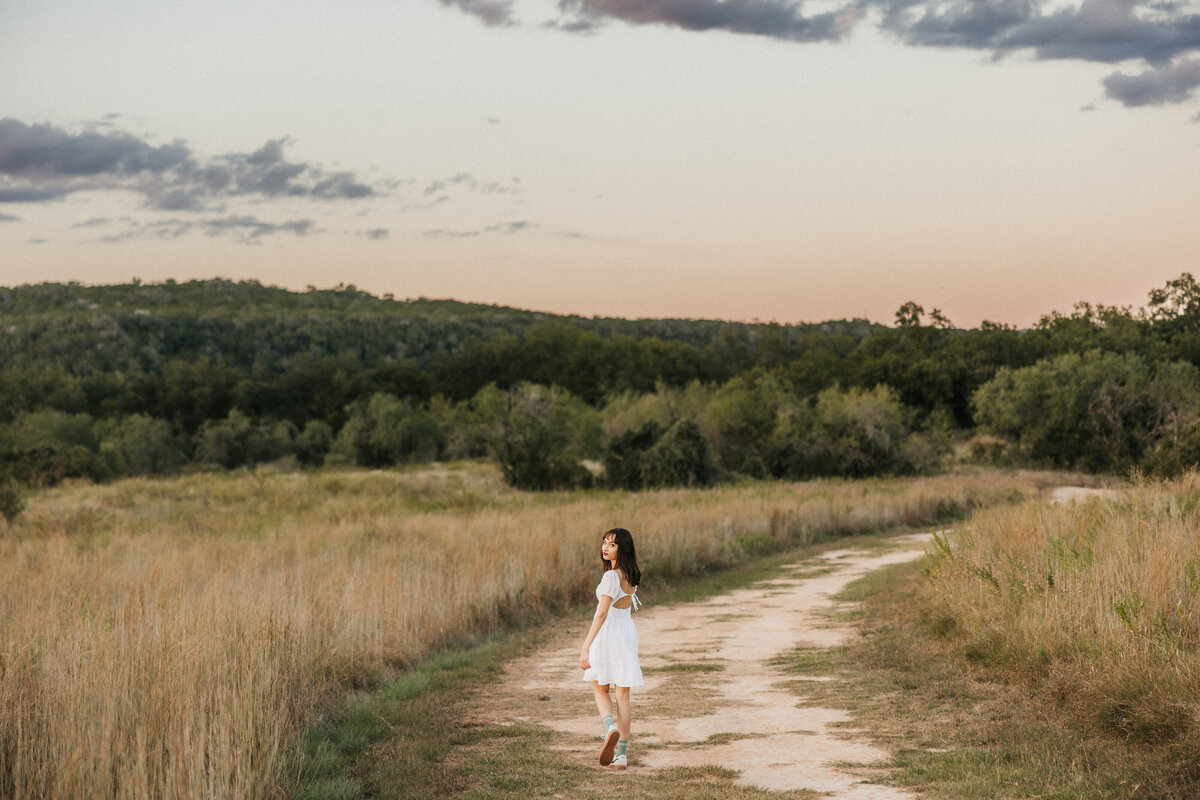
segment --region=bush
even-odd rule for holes
[[[715,468],[709,457],[707,442],[696,423],[689,421],[679,421],[666,430],[655,421],[649,421],[636,431],[627,431],[613,439],[606,450],[604,459],[606,480],[611,487],[635,490],[646,488],[680,486],[708,486],[714,481]]]
[[[782,412],[773,436],[770,454],[772,472],[778,476],[799,479],[822,476],[862,477],[887,473],[909,473],[931,469],[945,451],[945,444],[939,436],[914,436],[905,425],[904,409],[894,390],[886,386],[879,386],[869,391],[854,389],[844,392],[835,387],[821,391],[812,403],[801,401]]]
[[[97,426],[100,437],[100,454],[106,466],[108,474],[114,476],[147,475],[159,475],[173,472],[183,465],[186,458],[166,421],[138,414],[119,419],[102,422]]]
[[[24,494],[16,482],[10,479],[2,479],[0,483],[0,514],[10,523],[14,522],[21,514],[25,506]]]
[[[196,462],[218,465],[228,469],[274,461],[293,453],[296,434],[295,426],[291,422],[256,421],[234,408],[224,420],[206,422],[198,433],[195,457]]]
[[[679,421],[667,430],[658,442],[645,453],[642,460],[642,473],[646,488],[679,486],[690,487],[710,486],[716,478],[716,469],[709,456],[708,443],[697,424],[690,421]]]
[[[970,463],[992,466],[1012,466],[1015,460],[1012,442],[1003,438],[988,434],[979,434],[968,439],[966,447],[966,458]]]
[[[601,429],[599,414],[584,402],[562,389],[535,384],[521,383],[505,392],[491,385],[479,391],[473,402],[487,423],[489,448],[499,463],[506,482],[517,488],[538,490],[591,485],[594,477],[580,462],[599,454]]]
[[[0,461],[11,478],[30,486],[53,486],[65,478],[82,477],[97,479],[104,477],[104,464],[97,458],[98,444],[92,418],[86,414],[70,414],[60,411],[45,409],[20,415],[10,426],[0,426]]]
[[[665,429],[656,421],[650,420],[636,430],[629,430],[613,438],[606,447],[603,461],[606,483],[611,487],[620,489],[637,490],[645,486],[643,474],[643,461],[645,453],[661,439]]]
[[[306,425],[304,429],[296,438],[294,444],[295,455],[300,464],[307,466],[322,466],[334,440],[333,428],[323,420],[311,420]]]
[[[1092,351],[1082,354],[1067,354],[1018,370],[1002,369],[976,392],[973,399],[978,422],[987,432],[1014,439],[1027,457],[1062,467],[1121,472],[1139,466],[1170,475],[1183,470],[1200,454],[1189,437],[1200,421],[1200,370],[1185,362],[1166,362],[1153,369],[1137,356]]]
[[[359,466],[372,467],[383,467],[406,463],[435,461],[441,447],[442,437],[437,421],[430,412],[389,394],[376,393],[365,405],[361,405],[354,410],[339,434],[334,448],[337,452],[350,458]]]
[[[759,369],[744,376],[733,379],[719,389],[706,407],[705,414],[712,428],[716,461],[725,469],[754,477],[765,477],[768,473],[764,452],[775,426],[779,411],[794,399],[773,375]]]

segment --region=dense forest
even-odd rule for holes
[[[986,322],[976,329],[958,329],[941,313],[910,302],[902,305],[891,328],[856,319],[797,325],[670,319],[634,320],[564,316],[454,301],[376,297],[351,285],[294,292],[253,282],[205,281],[89,286],[73,283],[0,288],[0,482],[10,494],[75,476],[103,480],[121,476],[275,462],[300,466],[336,462],[371,466],[490,455],[517,486],[539,489],[598,482],[625,487],[707,483],[740,475],[790,477],[914,472],[934,469],[957,440],[982,461],[1034,463],[1110,472],[1136,468],[1170,475],[1200,460],[1200,286],[1188,273],[1151,292],[1141,310],[1079,304],[1069,313],[1050,312],[1028,331]]]

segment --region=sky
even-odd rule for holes
[[[860,317],[890,324],[899,305],[913,300],[966,328],[987,320],[1024,327],[1080,301],[1139,308],[1150,290],[1200,266],[1200,2],[981,0],[361,0],[347,4],[308,0],[0,0],[0,284],[227,278],[301,289],[346,284],[399,298],[448,298],[591,316],[688,317],[795,322]]]

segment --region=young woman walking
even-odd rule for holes
[[[630,688],[643,686],[643,678],[638,659],[637,633],[630,614],[640,606],[636,594],[641,577],[632,536],[627,529],[615,528],[604,533],[601,551],[604,573],[596,591],[598,607],[581,649],[580,662],[584,680],[592,683],[595,699],[605,732],[599,759],[601,765],[621,769],[627,768],[627,748],[631,725]],[[610,686],[615,697],[616,719],[614,724],[613,707]]]

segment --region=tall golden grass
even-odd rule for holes
[[[35,496],[21,522],[0,531],[0,796],[31,798],[253,798],[283,795],[294,774],[298,738],[322,702],[450,643],[590,596],[597,574],[601,532],[617,524],[633,528],[645,577],[643,595],[653,603],[656,582],[731,563],[749,553],[826,536],[921,524],[1027,495],[1051,480],[1045,476],[985,474],[900,481],[752,485],[703,491],[531,495],[504,489],[491,468],[471,465],[406,472],[357,472],[202,474],[171,480],[136,479],[109,485],[70,485]]]
[[[1195,752],[1200,742],[1200,475],[1193,473],[1167,483],[1139,483],[1112,501],[1098,498],[1055,506],[1040,502],[979,513],[966,529],[936,541],[931,551],[927,589],[941,610],[944,627],[958,630],[968,655],[1029,680],[1036,690],[1096,731],[1114,733],[1135,742],[1156,745],[1172,767],[1200,776]]]

